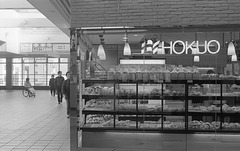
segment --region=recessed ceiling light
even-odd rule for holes
[[[139,36],[136,34],[132,35],[135,36]]]

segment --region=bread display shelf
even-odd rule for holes
[[[184,96],[162,96],[158,95],[157,97],[157,95],[141,96],[123,96],[107,95],[82,95],[82,99],[88,100],[95,99],[157,99],[172,100],[184,100],[187,98]]]
[[[173,80],[167,81],[163,80],[157,81],[150,80],[146,81],[142,80],[130,80],[126,81],[118,80],[104,80],[82,80],[83,83],[91,83],[94,88],[87,87],[89,91],[84,91],[89,93],[82,95],[82,100],[85,105],[81,111],[85,117],[85,121],[80,129],[87,131],[148,131],[172,133],[193,133],[197,132],[201,133],[224,132],[240,132],[240,121],[238,117],[240,116],[240,89],[235,89],[234,93],[224,90],[227,86],[224,85],[240,84],[240,80]],[[204,92],[205,84],[216,86],[216,89],[211,90],[211,92]],[[153,86],[154,91],[146,89],[142,92],[141,86]],[[87,122],[88,117],[92,118],[91,121],[104,122],[105,125]],[[218,127],[208,124],[209,120],[214,123],[215,120],[219,122]],[[176,87],[172,84],[179,84],[177,90],[173,94],[173,88],[170,92],[171,87]],[[200,125],[189,125],[189,123],[184,121],[194,122]],[[194,84],[198,84],[201,89],[194,89]],[[192,93],[192,91],[198,92],[202,89],[202,93]],[[127,126],[123,124],[129,124],[129,121],[131,124]],[[171,123],[166,123],[167,121],[171,121]],[[154,105],[150,103],[158,103]]]
[[[107,110],[98,110],[88,109],[84,109],[82,112],[85,114],[104,114],[119,115],[165,115],[172,116],[170,115],[175,116],[185,116],[186,113],[184,112],[153,112],[145,111],[147,112],[137,111],[115,111],[111,110],[113,111]]]

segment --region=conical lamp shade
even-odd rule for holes
[[[237,61],[237,57],[236,54],[231,56],[231,61],[236,62]]]
[[[199,56],[194,56],[194,62],[199,62],[200,60]]]
[[[131,49],[129,43],[125,43],[124,50],[124,55],[131,55]]]
[[[236,53],[234,45],[231,41],[228,46],[227,55],[236,55]]]
[[[106,60],[106,55],[102,44],[100,44],[98,48],[97,56],[98,55],[100,59],[101,60]]]

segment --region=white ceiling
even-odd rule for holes
[[[38,0],[39,4],[35,1],[30,1],[39,6],[41,9],[36,8],[26,0],[0,0],[0,28],[16,28],[27,29],[28,31],[32,30],[37,31],[35,30],[39,28],[44,29],[42,28],[47,29],[43,31],[47,31],[49,27],[52,31],[53,28],[60,29],[67,35],[69,35],[69,30],[70,25],[63,21],[60,16],[58,12],[57,14],[57,9],[53,7],[53,5],[48,4],[49,0]],[[45,11],[45,14],[41,13]],[[51,19],[48,17],[51,16]],[[44,10],[43,7],[41,7],[44,6]],[[51,15],[49,13],[50,11]]]
[[[36,31],[36,28],[48,28],[52,29],[57,27],[70,37],[70,1],[68,0],[0,0],[0,17],[1,21],[0,24],[0,28],[22,28],[22,30],[31,31],[31,30]],[[104,40],[106,44],[124,44],[123,37],[124,33],[122,32],[119,34],[104,34]],[[141,39],[146,35],[144,34],[128,34],[128,39],[129,43],[139,43]],[[95,33],[88,36],[89,41],[93,44],[100,44],[99,34]]]

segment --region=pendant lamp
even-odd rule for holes
[[[231,60],[232,62],[236,62],[237,60],[237,55],[236,54],[231,56]]]
[[[97,54],[100,60],[106,60],[106,56],[105,51],[103,46],[104,42],[103,35],[99,35],[100,39],[100,44],[98,48]]]
[[[227,55],[236,55],[236,53],[234,45],[232,42],[229,42],[227,51]]]
[[[125,42],[123,53],[125,55],[131,55],[131,50],[130,46],[128,42],[128,38],[127,33],[125,33],[123,39]]]

